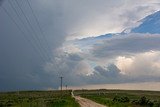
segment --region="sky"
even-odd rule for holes
[[[63,0],[59,1],[55,0],[0,0],[0,85],[0,91],[20,90],[49,89],[58,89],[60,82],[60,76],[63,76],[63,84],[70,86],[79,86],[96,84],[113,84],[132,83],[155,82],[160,82],[160,70],[159,72],[160,64],[159,65],[160,46],[157,44],[160,43],[160,36],[159,31],[160,21],[159,14],[160,4],[159,0],[90,0]],[[151,15],[156,12],[158,14]],[[105,35],[110,33],[110,36]]]

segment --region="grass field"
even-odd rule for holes
[[[80,95],[82,97],[90,99],[98,103],[109,106],[110,107],[160,107],[160,92],[156,91],[139,91],[123,90],[105,90],[101,89],[103,90],[78,90],[74,91],[75,96],[76,95]]]
[[[100,89],[102,90],[78,90],[74,91],[74,95],[79,95],[82,97],[90,99],[98,103],[105,105],[109,107],[160,107],[160,92],[156,91],[140,91],[120,90],[106,90]],[[67,91],[57,91],[30,91],[10,92],[1,92],[0,95],[0,107],[79,107],[79,105],[75,100],[75,99],[71,97],[71,90],[69,90]]]
[[[79,105],[75,100],[75,99],[71,97],[71,91],[67,90],[69,91],[63,91],[61,94],[61,91],[28,91],[12,92],[1,92],[0,95],[0,107],[79,107]]]

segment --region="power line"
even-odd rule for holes
[[[19,8],[21,12],[25,18],[27,22],[27,23],[32,31],[33,33],[33,35],[32,36],[35,42],[43,54],[44,51],[44,56],[45,56],[47,60],[48,58],[48,57],[45,53],[43,48],[43,44],[42,46],[39,38],[38,38],[37,34],[32,26],[32,25],[27,17],[24,12],[17,0],[15,0],[15,1]],[[31,34],[32,34],[32,33],[31,32]]]
[[[28,18],[21,7],[17,0],[15,0],[19,8],[26,20],[31,29],[34,34],[34,36],[33,37],[36,42],[37,46],[38,44],[40,49],[43,53],[43,51],[47,52],[43,45],[41,43],[41,38],[40,40],[38,36],[37,35],[37,34],[32,25]],[[49,55],[44,54],[44,55],[47,59],[51,59],[47,56]]]
[[[38,26],[43,38],[44,38],[45,43],[46,42],[48,50],[49,49],[51,49],[48,43],[43,31],[41,26],[40,25],[40,24],[37,17],[36,16],[30,3],[29,0],[26,0],[29,6],[34,17]]]
[[[18,17],[20,21],[27,30],[27,33],[28,31],[31,35],[32,34],[28,28],[25,24],[23,20],[22,20],[20,15],[16,9],[13,5],[11,1],[9,0],[8,0],[10,5],[11,5],[11,7],[14,11]],[[41,56],[45,57],[44,56],[40,50],[39,48],[38,50],[38,48],[37,46],[37,48],[37,50],[40,52],[37,52],[41,54]],[[31,41],[34,47],[34,43],[33,41],[36,39],[31,39]],[[38,44],[35,42],[36,44],[38,46]],[[36,49],[36,45],[35,47]]]
[[[30,43],[31,43],[31,44],[35,50],[36,51],[39,51],[37,49],[27,37],[25,33],[17,23],[7,10],[2,6],[0,6],[9,17],[11,20],[16,26],[23,35],[26,40]],[[41,56],[41,55],[40,53],[40,56],[43,62],[44,61],[46,60]],[[36,52],[38,53],[40,52]]]
[[[12,6],[12,10],[13,9],[20,20],[22,22],[23,26],[25,26],[28,32],[30,32],[31,35],[32,33],[32,31],[31,33],[27,26],[22,19],[21,15],[20,14],[13,5],[11,1],[9,0],[8,0],[11,6]],[[40,25],[40,23],[39,23],[37,18],[33,11],[33,10],[28,0],[28,5],[30,5],[31,10],[33,15],[34,15],[36,21],[37,19],[37,25],[39,25],[39,29],[41,29],[41,33],[43,33],[44,38],[45,38],[44,34]],[[18,4],[17,0],[16,1],[17,6],[19,6],[20,11],[21,9],[21,14],[22,13],[25,18],[27,20],[28,19],[27,16],[24,14],[23,14],[24,12],[22,9],[23,8],[20,8],[21,7],[19,3]],[[32,28],[32,24],[31,26],[29,19],[28,21],[29,24]],[[56,68],[57,72],[58,71],[58,67],[57,69],[58,65]],[[51,59],[50,55],[47,56]],[[37,46],[37,42],[34,43],[36,43]],[[47,39],[46,42],[47,44]],[[35,41],[35,37],[34,40]],[[40,53],[42,53],[41,51]],[[15,2],[14,1],[14,3],[15,3]],[[33,36],[32,35],[32,37],[33,37]],[[48,46],[49,46],[49,45],[48,44]],[[39,47],[39,46],[38,45],[38,47]],[[26,17],[25,17],[25,16],[26,16]]]
[[[3,7],[1,7],[4,11],[9,17],[11,20],[16,26],[23,35],[26,40],[30,43],[31,43],[33,47],[35,50],[36,51],[38,51],[36,48],[32,43],[27,37],[25,33],[17,23],[7,10]],[[40,54],[40,58],[41,57],[44,62],[45,60]],[[40,52],[36,52],[38,53]]]

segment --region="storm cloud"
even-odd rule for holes
[[[4,0],[0,0],[0,6],[1,6]]]
[[[120,80],[115,78],[124,78],[121,71],[116,64],[109,65],[105,61],[106,69],[98,62],[106,58],[114,57],[113,61],[120,55],[145,52],[151,50],[159,50],[159,46],[155,44],[159,42],[159,36],[153,35],[153,37],[139,34],[130,34],[135,36],[127,36],[123,38],[119,37],[104,41],[101,41],[101,45],[97,46],[93,43],[88,49],[87,45],[80,49],[77,45],[71,44],[65,44],[67,40],[74,40],[76,38],[81,38],[100,35],[108,33],[118,33],[131,26],[136,22],[147,15],[151,14],[159,9],[159,0],[148,1],[144,0],[129,1],[119,0],[115,1],[111,0],[80,0],[82,1],[74,0],[61,1],[53,0],[28,0],[32,8],[32,10],[26,0],[0,0],[0,72],[0,90],[23,90],[36,89],[59,88],[59,76],[64,76],[65,82],[64,84],[72,85],[76,85],[98,83],[114,83]],[[42,29],[38,29],[40,25]],[[39,23],[37,25],[37,19]],[[97,83],[95,77],[98,81]]]

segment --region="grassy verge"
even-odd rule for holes
[[[71,97],[71,91],[63,91],[62,93],[59,91],[22,91],[20,92],[12,92],[0,93],[0,107],[79,107],[79,105],[75,100],[75,99]]]

